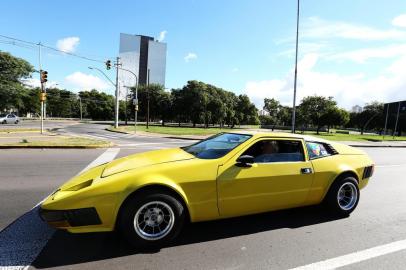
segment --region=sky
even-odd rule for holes
[[[296,17],[297,0],[157,0],[105,1],[101,0],[73,1],[51,1],[3,0],[0,21],[0,34],[36,43],[40,42],[51,47],[102,61],[118,56],[120,33],[149,35],[167,43],[166,88],[180,88],[189,80],[200,80],[239,94],[247,94],[260,109],[265,97],[278,99],[284,105],[292,105],[295,51]],[[302,0],[300,10],[298,73],[298,103],[305,96],[312,95],[333,96],[339,106],[347,109],[374,101],[388,102],[406,99],[406,0],[379,1],[375,0]],[[95,88],[113,94],[115,90],[102,76],[87,67],[92,66],[104,69],[104,63],[86,60],[48,49],[42,49],[42,68],[48,71],[48,85],[78,91]],[[9,40],[0,36],[0,49],[27,60],[38,70],[38,49],[32,46],[18,46],[11,44]],[[38,84],[37,74],[28,83]],[[112,68],[107,74],[114,80],[115,74]]]

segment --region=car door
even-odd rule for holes
[[[221,166],[220,165],[217,179],[218,189],[218,201],[219,211],[221,216],[236,216],[292,207],[301,205],[305,202],[312,184],[313,178],[313,170],[311,162],[308,159],[306,151],[304,151],[304,143],[302,139],[290,138],[263,138],[255,141]],[[235,165],[238,157],[243,155],[252,155],[254,158],[254,163],[249,167],[240,167]],[[264,153],[264,149],[261,150],[261,144],[270,143],[282,146],[278,151],[274,151],[275,155]]]
[[[7,116],[7,122],[8,124],[16,122],[15,121],[15,116],[10,114]]]

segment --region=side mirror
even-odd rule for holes
[[[236,164],[235,165],[239,167],[251,167],[254,162],[254,157],[249,155],[242,155],[236,160]]]

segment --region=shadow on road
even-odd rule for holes
[[[293,229],[305,226],[333,221],[339,218],[332,216],[326,216],[326,212],[319,206],[308,207],[293,209],[237,218],[215,221],[197,223],[188,225],[174,243],[170,247],[203,242],[239,236],[252,234],[284,228],[289,228]],[[122,239],[115,233],[70,234],[63,231],[57,231],[32,265],[37,268],[42,268],[71,265],[75,264],[102,260],[138,254],[153,253],[158,253],[160,250],[137,251],[132,248]]]

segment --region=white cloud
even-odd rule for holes
[[[29,78],[21,80],[22,83],[28,87],[33,88],[39,87],[41,86],[40,79],[36,78]],[[58,83],[55,81],[50,81],[46,83],[46,87],[53,87],[58,86]]]
[[[166,30],[162,31],[161,31],[158,38],[156,39],[160,42],[161,42],[165,39],[167,32]]]
[[[318,17],[310,17],[303,23],[303,27],[300,33],[300,36],[306,38],[315,38],[319,39],[338,38],[360,40],[383,40],[406,39],[406,31],[403,31],[395,29],[379,29],[367,26],[361,25],[352,24],[344,22],[338,21],[330,21],[324,20]]]
[[[69,53],[74,52],[79,44],[80,40],[79,37],[69,37],[65,38],[58,40],[56,45],[59,50]]]
[[[371,78],[367,78],[362,74],[341,75],[336,73],[322,72],[315,71],[315,67],[319,58],[318,54],[308,54],[303,57],[299,63],[298,72],[297,105],[306,96],[312,95],[333,96],[340,106],[349,109],[356,104],[361,105],[375,100],[382,101],[393,101],[406,99],[406,93],[404,90],[406,86],[406,56],[400,58],[384,69],[384,75]],[[246,93],[260,109],[263,105],[263,100],[265,97],[278,99],[284,105],[292,106],[293,92],[293,70],[291,70],[284,79],[278,80],[252,81],[246,83]]]
[[[86,74],[81,72],[75,72],[65,77],[65,80],[66,84],[72,87],[76,90],[92,90],[90,89],[105,90],[111,88],[111,86],[105,81],[96,76],[90,74]]]
[[[189,61],[197,59],[197,54],[190,52],[184,57],[185,62],[189,62]]]
[[[378,58],[383,59],[406,55],[406,44],[396,44],[387,46],[374,48],[366,48],[348,51],[327,56],[327,59],[338,60],[350,60],[359,63],[364,63],[368,60],[374,58]]]
[[[395,26],[402,27],[406,27],[406,14],[402,14],[396,17],[392,20],[392,24]]]

